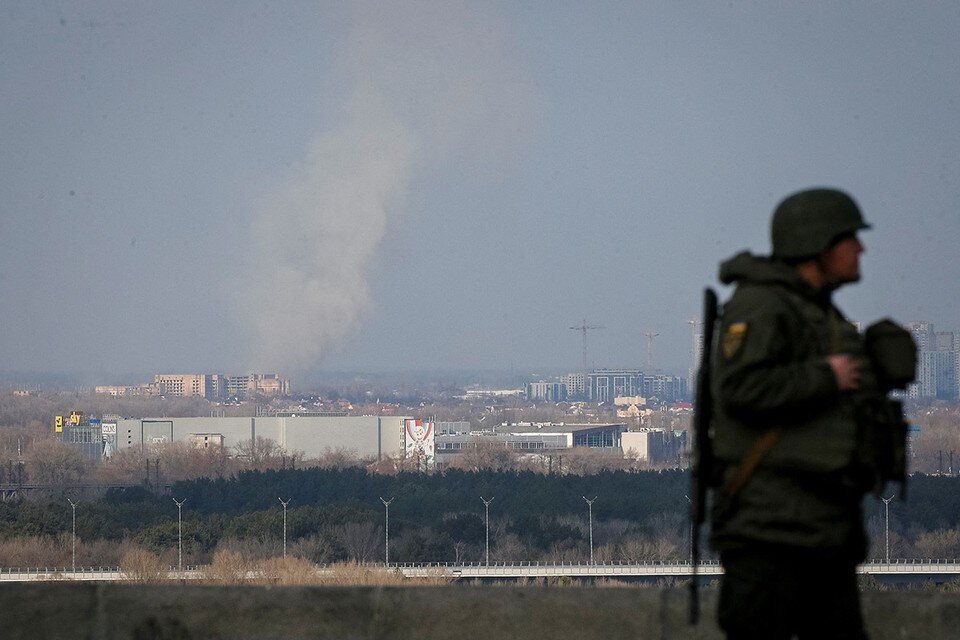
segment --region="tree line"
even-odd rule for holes
[[[171,497],[183,501],[183,543],[187,562],[206,562],[218,551],[229,550],[259,558],[278,554],[282,546],[282,501],[288,501],[286,539],[291,553],[314,562],[383,561],[385,508],[380,499],[393,500],[390,506],[391,560],[401,562],[476,562],[484,560],[487,525],[482,497],[490,502],[490,561],[585,561],[589,556],[588,507],[584,498],[593,500],[594,555],[597,561],[631,562],[682,561],[689,556],[687,514],[688,475],[682,471],[638,472],[614,471],[582,476],[519,472],[450,470],[432,475],[409,472],[385,475],[353,467],[246,471],[230,478],[204,478],[174,483],[171,495],[157,495],[149,485],[109,490],[99,499],[82,499],[76,508],[79,563],[106,564],[130,546],[146,549],[169,560],[178,543],[177,509]],[[890,502],[891,557],[960,557],[960,480],[952,477],[917,475],[910,478],[908,502]],[[0,566],[51,564],[71,547],[72,512],[65,495],[53,499],[0,502]],[[882,558],[886,548],[886,514],[880,501],[869,497],[864,503],[873,545],[871,557]]]

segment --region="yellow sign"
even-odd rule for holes
[[[74,425],[79,425],[81,421],[82,413],[76,411],[72,411],[70,415],[70,423]]]
[[[58,434],[63,431],[63,416],[59,415],[55,417],[55,430]]]

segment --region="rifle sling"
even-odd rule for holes
[[[726,497],[731,497],[737,494],[751,477],[762,460],[779,440],[781,435],[781,427],[773,427],[761,435],[755,442],[731,474],[724,482],[721,491]]]

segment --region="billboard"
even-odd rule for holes
[[[420,461],[420,467],[424,469],[432,467],[435,459],[435,431],[433,422],[416,419],[404,419],[404,449],[406,458],[414,458]]]

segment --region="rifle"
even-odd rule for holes
[[[700,549],[699,545],[700,529],[706,518],[708,490],[713,480],[714,459],[710,428],[710,422],[712,411],[712,398],[710,386],[710,374],[714,332],[718,317],[718,301],[716,293],[710,287],[704,290],[703,325],[703,341],[695,390],[693,425],[695,432],[695,438],[693,444],[693,461],[690,478],[691,580],[689,585],[690,593],[690,625],[698,624],[700,611],[697,577],[697,568],[700,561]]]

